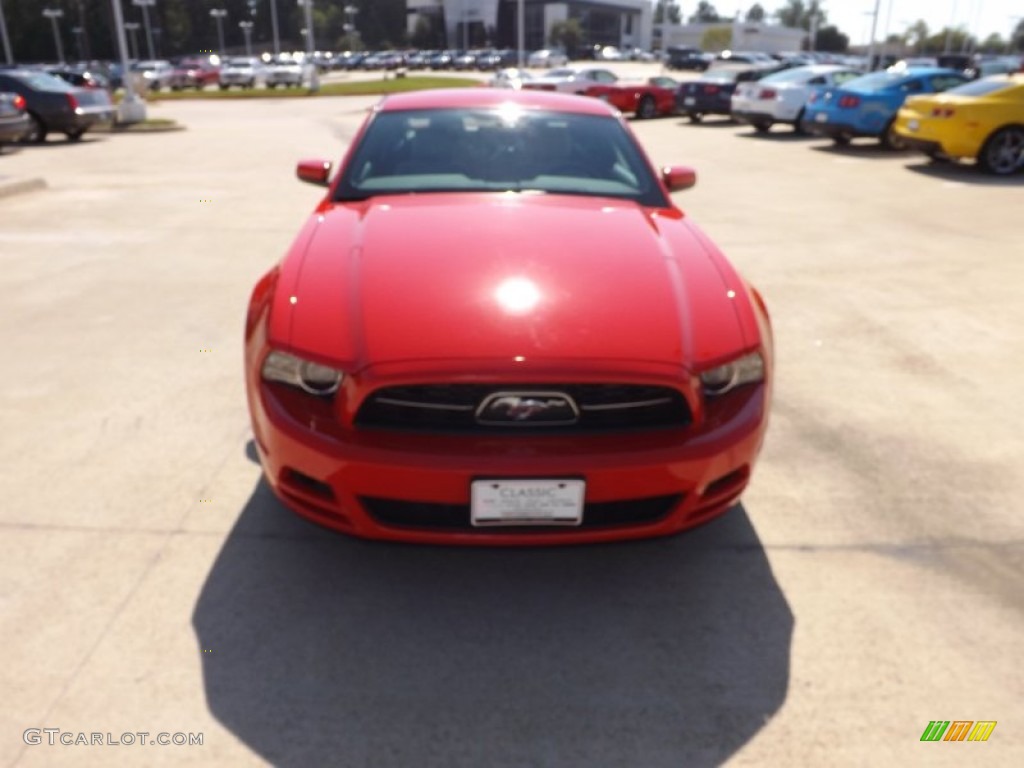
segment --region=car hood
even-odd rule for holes
[[[384,363],[456,359],[639,360],[683,365],[733,354],[746,343],[732,296],[745,289],[715,249],[677,210],[652,210],[620,200],[553,195],[442,193],[378,197],[366,202],[325,205],[314,215],[283,265],[270,334],[289,347],[353,369]]]

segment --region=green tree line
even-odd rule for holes
[[[60,9],[64,15],[57,20],[66,61],[115,58],[115,38],[111,0],[1,0],[14,57],[17,62],[56,61],[57,55],[51,21],[41,13],[45,9]],[[148,10],[155,55],[165,58],[219,48],[216,21],[210,15],[211,8],[228,11],[223,23],[225,42],[229,53],[244,52],[244,37],[238,22],[251,20],[254,51],[272,51],[271,0],[158,0]],[[354,6],[358,11],[353,17],[359,43],[372,48],[404,43],[406,18],[404,0],[314,0],[314,27],[316,47],[323,50],[338,50],[345,37],[345,5]],[[279,32],[282,50],[305,50],[305,40],[299,31],[305,27],[304,10],[295,0],[276,0]],[[136,22],[141,26],[135,34],[141,58],[148,57],[147,37],[143,27],[142,9],[128,0],[121,0],[125,22]]]

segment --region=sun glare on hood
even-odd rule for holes
[[[527,279],[518,277],[508,279],[499,285],[494,294],[496,299],[501,307],[510,314],[523,314],[532,310],[540,300],[541,294],[533,282]]]

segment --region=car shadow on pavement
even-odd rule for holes
[[[493,767],[526,765],[649,768],[720,765],[754,736],[782,706],[787,694],[793,617],[742,505],[706,526],[675,538],[606,546],[515,549],[420,547],[358,541],[303,522],[281,506],[261,479],[223,545],[198,596],[193,617],[201,657],[207,703],[215,718],[258,755],[276,766]]]
[[[722,128],[729,127],[736,128],[741,125],[727,116],[709,116],[705,116],[700,122],[693,122],[687,119],[681,120],[677,122],[677,126],[682,126],[700,128]]]
[[[36,142],[20,143],[20,147],[30,150],[40,149],[69,148],[86,144],[106,142],[106,137],[85,135],[75,141],[68,140],[59,133],[54,131],[44,142]]]
[[[752,128],[748,131],[736,135],[740,138],[751,139],[766,141],[790,142],[797,141],[820,141],[820,137],[807,133],[796,132],[790,128],[780,126],[779,130],[773,130],[763,133],[759,132]]]
[[[1020,171],[1010,176],[996,176],[984,172],[973,163],[961,163],[946,161],[929,161],[923,157],[905,166],[910,171],[945,181],[984,186],[1024,186],[1024,172]]]
[[[855,141],[847,145],[840,145],[830,141],[812,146],[812,150],[831,155],[856,158],[891,158],[895,159],[909,157],[913,154],[908,150],[893,150],[882,147],[878,142],[869,139],[859,143]]]

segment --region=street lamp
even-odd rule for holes
[[[157,0],[132,0],[132,4],[142,8],[144,25],[147,41],[147,46],[150,60],[155,59],[154,47],[148,12],[147,8],[155,6]]]
[[[274,52],[275,58],[280,55],[280,46],[276,0],[270,0],[271,4],[271,15]]]
[[[13,55],[9,38],[8,36],[6,22],[3,10],[2,0],[0,0],[0,38],[3,44],[6,63],[9,67],[14,64]]]
[[[84,29],[80,26],[74,26],[71,30],[75,37],[79,55],[79,61],[85,61],[86,59],[83,40],[84,40]]]
[[[124,29],[130,32],[129,42],[130,46],[131,57],[134,61],[138,59],[138,46],[136,34],[141,25],[136,22],[125,22],[123,25]]]
[[[223,28],[223,20],[228,14],[227,10],[220,8],[222,9],[211,9],[209,12],[210,16],[214,18],[217,24],[219,44],[219,52],[222,58],[225,54],[225,46]]]
[[[146,117],[146,110],[145,101],[139,97],[135,92],[127,55],[127,46],[125,38],[125,29],[128,25],[124,24],[121,0],[111,0],[118,53],[121,65],[124,96],[117,108],[117,122],[128,124],[144,121]]]
[[[298,0],[299,4],[304,6],[305,12],[305,28],[307,55],[307,59],[308,63],[311,67],[310,76],[310,91],[315,92],[319,90],[319,75],[314,57],[315,46],[313,22],[313,4],[314,0]]]
[[[252,56],[251,35],[254,24],[250,21],[242,21],[237,25],[242,29],[245,39],[246,51],[246,55],[251,58]]]
[[[57,19],[63,17],[63,10],[47,8],[42,11],[42,15],[49,18],[51,22],[59,63],[64,63],[64,55]]]
[[[880,4],[880,0],[875,0],[874,9],[871,13],[872,18],[870,38],[867,56],[867,69],[869,72],[874,70],[874,61],[875,41]]]
[[[345,15],[346,22],[343,28],[346,34],[349,38],[349,48],[357,33],[354,21],[354,17],[358,14],[359,10],[356,6],[350,4],[343,7],[343,11]]]

